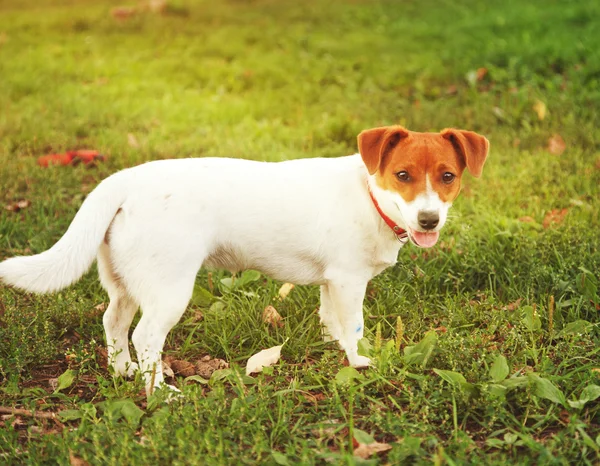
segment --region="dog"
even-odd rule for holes
[[[47,251],[32,256],[11,258],[0,263],[0,278],[4,283],[29,292],[47,293],[63,289],[82,277],[96,258],[100,281],[111,299],[103,318],[110,362],[116,375],[130,376],[137,370],[143,372],[147,394],[164,384],[160,357],[167,334],[180,319],[192,295],[196,275],[201,267],[224,269],[234,272],[253,268],[275,279],[300,285],[320,285],[320,317],[327,340],[337,340],[352,367],[368,367],[370,359],[358,354],[358,341],[364,336],[363,302],[368,281],[395,263],[400,249],[408,241],[426,249],[436,244],[452,203],[458,195],[464,170],[479,178],[489,151],[489,140],[474,132],[447,128],[439,133],[412,132],[398,125],[365,130],[358,135],[358,154],[337,158],[300,159],[273,163],[224,158],[197,158],[154,161],[117,172],[104,180],[88,195],[63,237]],[[138,363],[131,362],[127,332],[139,307],[143,313],[131,337]]]

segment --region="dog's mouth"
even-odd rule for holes
[[[429,248],[434,246],[437,242],[439,238],[439,231],[434,231],[426,232],[414,230],[409,228],[408,232],[411,239],[414,244],[422,248]]]

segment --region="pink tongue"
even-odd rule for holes
[[[413,239],[417,245],[424,248],[428,248],[433,246],[437,243],[439,236],[439,232],[427,232],[411,231],[411,235]]]

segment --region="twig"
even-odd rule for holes
[[[34,411],[29,410],[25,409],[4,407],[0,406],[0,414],[8,414],[24,416],[32,417],[37,418],[57,420],[57,414],[52,412]]]

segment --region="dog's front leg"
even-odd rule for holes
[[[335,336],[338,337],[340,346],[345,350],[349,363],[353,367],[366,367],[370,365],[370,359],[364,356],[358,355],[358,341],[363,337],[364,331],[363,304],[368,281],[359,277],[345,276],[328,281],[327,286],[329,301],[333,308],[339,323],[339,328],[340,334]]]

